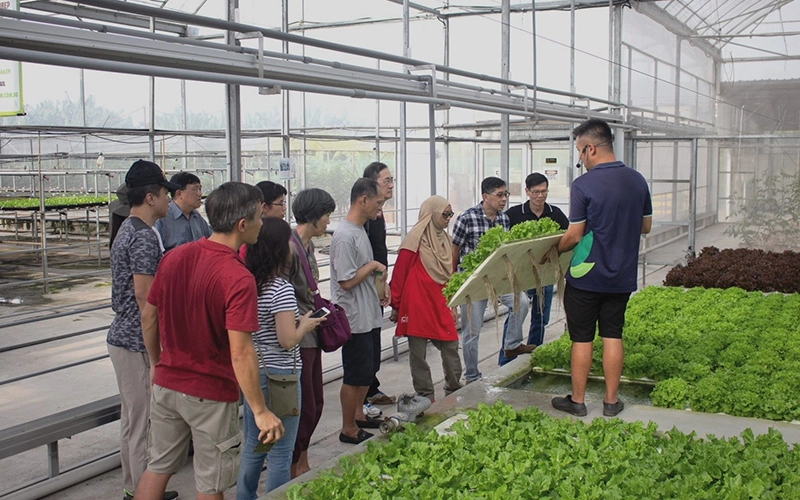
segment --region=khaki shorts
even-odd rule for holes
[[[152,394],[148,445],[150,457],[148,468],[151,472],[170,475],[176,473],[186,461],[190,439],[194,439],[194,468],[197,492],[204,494],[221,493],[235,484],[239,469],[242,436],[238,424],[238,403],[228,403],[199,398],[154,385]]]

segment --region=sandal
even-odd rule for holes
[[[343,433],[340,433],[339,438],[340,442],[350,444],[359,444],[368,439],[374,436],[373,434],[363,430],[364,429],[359,429],[357,437],[352,437],[348,436]]]

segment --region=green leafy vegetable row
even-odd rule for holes
[[[476,248],[464,256],[461,260],[461,267],[462,271],[454,274],[444,287],[443,293],[448,302],[467,279],[494,250],[504,243],[532,239],[555,234],[561,231],[560,226],[550,218],[543,218],[536,221],[526,221],[512,227],[510,231],[505,231],[502,226],[497,226],[490,229],[482,235]]]
[[[725,440],[710,436],[704,439],[674,429],[664,433],[658,431],[656,424],[626,423],[616,419],[595,419],[591,424],[564,418],[551,418],[535,408],[517,411],[501,402],[490,407],[483,405],[469,413],[468,427],[461,422],[454,425],[455,435],[439,436],[435,431],[425,432],[413,427],[402,433],[393,434],[389,443],[382,445],[369,444],[367,452],[341,459],[339,472],[325,471],[310,482],[291,486],[285,495],[292,500],[308,498],[360,500],[490,499],[502,500],[526,498],[580,499],[659,499],[666,498],[719,499],[763,499],[800,498],[800,446],[790,450],[779,432],[772,429],[757,438],[749,428],[739,436]]]
[[[632,378],[648,377],[657,381],[651,397],[654,405],[708,412],[722,412],[732,415],[790,421],[800,419],[800,384],[796,381],[800,370],[800,295],[764,294],[760,292],[746,292],[737,288],[722,289],[649,287],[631,297],[627,311],[624,336],[625,357],[623,375]],[[566,334],[558,340],[537,349],[532,355],[531,365],[547,369],[570,367],[570,341]],[[596,342],[592,372],[602,374],[601,342]]]
[[[45,198],[45,207],[49,208],[106,204],[109,201],[107,195],[100,196],[86,195],[79,195],[75,196],[58,196]],[[12,210],[15,209],[37,209],[40,205],[39,198],[0,198],[0,208]]]

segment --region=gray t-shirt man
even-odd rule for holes
[[[338,282],[352,279],[360,268],[373,260],[373,254],[371,245],[363,227],[343,219],[337,226],[332,238],[330,249],[330,264],[332,301],[344,308],[353,333],[368,333],[372,330],[382,326],[382,316],[374,279],[365,279],[348,291],[341,288]]]
[[[150,226],[137,217],[129,217],[122,224],[113,243],[111,253],[112,289],[112,308],[116,315],[108,331],[106,343],[134,352],[147,352],[142,338],[141,313],[135,297],[133,274],[155,275],[162,253],[157,234]]]

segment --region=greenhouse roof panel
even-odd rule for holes
[[[671,0],[667,2],[658,2],[657,4],[676,19],[682,22],[688,28],[701,36],[711,36],[709,42],[720,48],[727,44],[730,36],[755,32],[765,18],[794,0],[730,0],[722,2],[710,2],[706,0]]]

